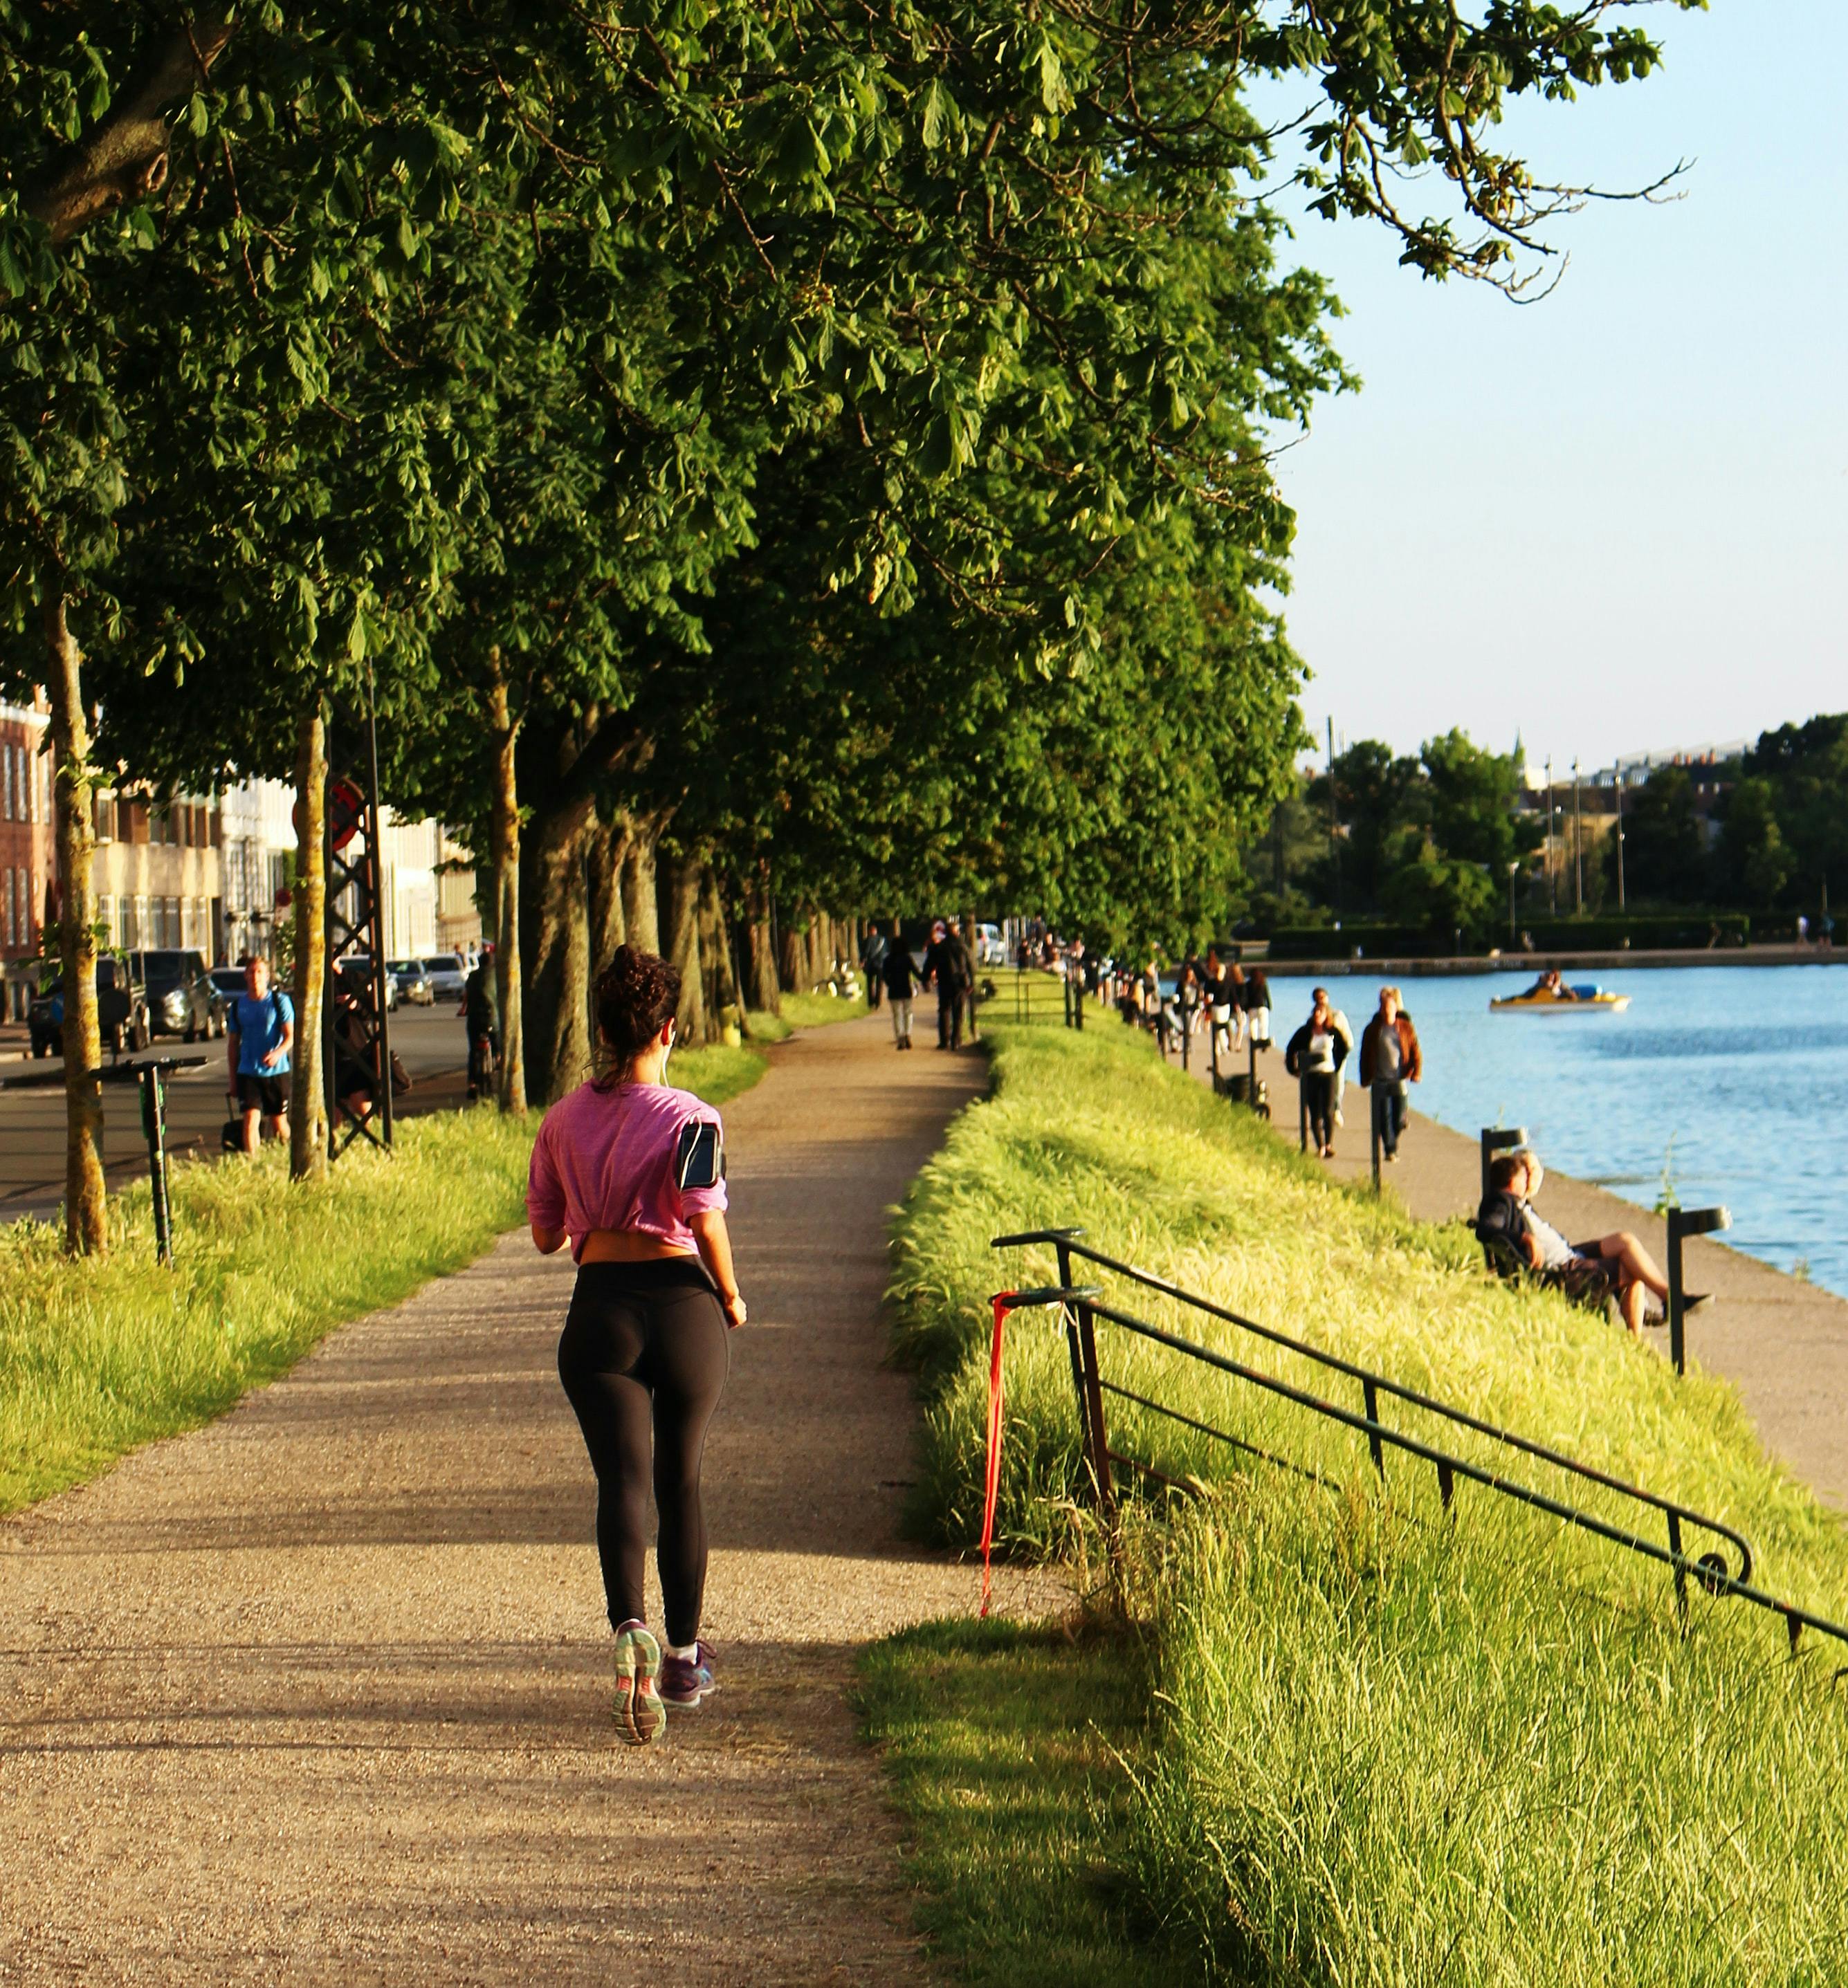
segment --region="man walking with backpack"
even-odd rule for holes
[[[295,1017],[291,996],[269,986],[270,970],[267,959],[256,955],[245,962],[245,991],[234,999],[225,1023],[229,1080],[242,1119],[243,1151],[254,1155],[259,1146],[259,1120],[272,1138],[286,1138],[289,1083]]]

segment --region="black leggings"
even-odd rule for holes
[[[1334,1130],[1333,1117],[1336,1080],[1334,1072],[1306,1071],[1302,1081],[1306,1094],[1310,1144],[1318,1151],[1332,1144]]]
[[[697,1259],[581,1266],[558,1350],[560,1377],[578,1418],[599,1486],[596,1533],[611,1627],[645,1617],[644,1584],[652,1421],[652,1479],[659,1523],[657,1553],[668,1642],[685,1647],[699,1636],[708,1543],[699,1486],[706,1432],[727,1378],[729,1331],[715,1291]]]

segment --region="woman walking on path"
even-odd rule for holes
[[[693,1708],[712,1686],[713,1651],[699,1636],[708,1549],[699,1479],[706,1432],[727,1378],[729,1330],[746,1323],[726,1232],[720,1118],[708,1105],[665,1082],[682,982],[679,969],[655,955],[621,945],[597,986],[597,1019],[614,1071],[581,1087],[547,1112],[533,1151],[527,1205],[534,1245],[550,1254],[570,1241],[579,1272],[558,1351],[560,1378],[578,1418],[599,1486],[597,1537],[610,1621],[615,1631],[615,1714],[624,1740],[645,1744],[663,1729],[665,1704]],[[651,1447],[667,1650],[645,1625],[644,1583]]]
[[[1349,1037],[1339,1026],[1325,988],[1313,989],[1313,1005],[1309,1018],[1291,1039],[1285,1052],[1285,1069],[1302,1083],[1307,1109],[1310,1138],[1320,1158],[1328,1160],[1335,1157],[1332,1142],[1339,1073],[1348,1053]]]
[[[879,969],[882,984],[888,997],[896,1050],[905,1051],[912,1048],[912,1002],[921,982],[915,962],[902,942],[900,921],[893,919],[891,939],[881,959]]]
[[[1271,1000],[1266,975],[1262,969],[1255,967],[1244,984],[1244,996],[1245,1011],[1251,1042],[1256,1049],[1268,1051],[1271,1046]]]
[[[1373,1105],[1385,1159],[1396,1162],[1406,1116],[1408,1084],[1422,1080],[1422,1056],[1417,1036],[1410,1017],[1401,1010],[1400,988],[1389,985],[1380,990],[1378,1012],[1363,1030],[1360,1044],[1360,1083],[1378,1094]]]

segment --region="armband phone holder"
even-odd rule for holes
[[[692,1120],[682,1128],[678,1142],[675,1164],[675,1182],[679,1190],[712,1188],[723,1178],[725,1172],[722,1135],[719,1126],[711,1121]]]

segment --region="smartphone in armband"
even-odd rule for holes
[[[685,1124],[679,1134],[675,1163],[675,1180],[679,1190],[712,1188],[723,1178],[725,1169],[721,1128],[713,1122],[695,1120]]]

